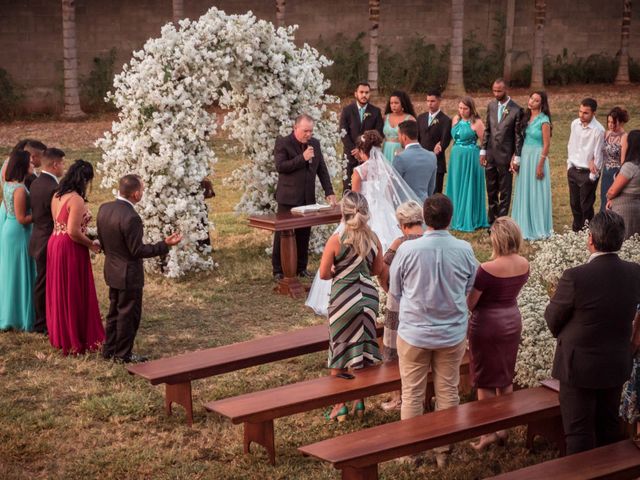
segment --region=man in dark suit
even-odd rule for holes
[[[49,238],[53,230],[54,224],[51,211],[51,201],[58,184],[58,178],[64,174],[64,152],[56,148],[50,148],[45,150],[42,156],[42,167],[41,174],[33,180],[30,190],[30,198],[33,222],[33,228],[29,244],[29,254],[36,262],[36,278],[34,288],[34,302],[35,314],[34,331],[38,333],[46,333],[46,279],[47,247]]]
[[[370,85],[364,81],[357,84],[354,95],[355,101],[346,106],[341,112],[340,121],[340,129],[345,131],[346,135],[342,136],[342,140],[344,148],[344,153],[347,157],[346,177],[343,181],[343,190],[351,189],[351,178],[353,173],[353,169],[358,166],[358,160],[354,157],[356,148],[355,147],[358,137],[368,130],[376,130],[383,136],[383,120],[381,110],[373,105],[369,103],[370,93]]]
[[[144,278],[143,259],[167,254],[170,246],[177,245],[181,241],[182,235],[175,233],[155,244],[143,244],[143,222],[135,210],[135,205],[142,199],[144,186],[138,175],[126,175],[119,180],[119,194],[116,200],[101,205],[97,218],[98,238],[105,255],[104,274],[109,290],[110,305],[106,320],[106,337],[103,349],[103,357],[126,363],[146,361],[146,358],[131,353],[141,318]]]
[[[439,91],[428,91],[426,101],[428,112],[419,115],[417,119],[418,125],[418,141],[423,148],[436,153],[437,163],[437,169],[435,189],[435,193],[442,193],[446,168],[446,161],[445,152],[449,145],[451,140],[451,119],[444,113],[440,110],[441,94]]]
[[[522,117],[524,112],[507,94],[505,82],[503,79],[498,79],[493,83],[492,90],[495,99],[488,103],[484,137],[480,154],[480,162],[485,168],[486,184],[488,199],[488,220],[491,225],[498,217],[508,215],[511,200],[512,186],[512,174],[510,170],[511,161],[515,158],[518,164],[523,142]]]
[[[277,137],[274,152],[275,164],[278,175],[278,180],[276,192],[277,213],[289,212],[293,207],[316,203],[315,188],[315,180],[317,175],[324,190],[328,202],[335,205],[335,197],[331,183],[331,179],[322,154],[319,141],[312,137],[313,133],[314,121],[310,116],[303,114],[296,118],[293,133],[285,137]],[[299,276],[306,277],[314,276],[307,270],[308,256],[308,248],[311,228],[295,229],[297,252],[297,272]],[[273,275],[276,280],[281,280],[283,276],[280,252],[280,232],[275,232],[274,239],[272,261]]]
[[[596,215],[589,225],[588,247],[591,254],[588,263],[565,271],[558,284],[555,294],[545,312],[545,318],[551,332],[557,339],[552,375],[560,381],[560,404],[568,455],[611,443],[619,439],[621,434],[618,413],[622,386],[630,376],[632,361],[632,324],[640,298],[640,264],[620,260],[616,252],[622,247],[625,231],[624,220],[617,214],[608,210]]]

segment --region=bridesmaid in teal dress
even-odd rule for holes
[[[546,93],[542,91],[536,91],[529,96],[528,107],[523,116],[523,129],[526,125],[525,137],[519,165],[512,163],[512,170],[517,172],[515,191],[512,213],[512,217],[520,227],[524,238],[528,240],[537,240],[549,237],[553,230],[551,188],[548,154],[550,146],[551,130],[550,112]]]
[[[478,143],[482,142],[484,131],[484,125],[477,112],[474,101],[471,97],[465,97],[460,100],[458,107],[458,114],[452,121],[452,136],[454,143],[450,154],[448,179],[446,189],[446,194],[451,200],[454,207],[453,216],[450,229],[469,232],[488,227],[487,214],[485,198],[485,175],[479,160],[479,150]]]
[[[383,146],[383,153],[386,160],[392,165],[395,154],[402,150],[402,146],[398,139],[398,125],[402,122],[408,120],[415,120],[416,116],[415,111],[409,96],[404,91],[394,91],[390,96],[385,109],[385,118],[383,132],[385,139]]]
[[[5,211],[6,217],[0,229],[0,330],[14,329],[28,331],[32,329],[35,315],[33,303],[33,289],[36,273],[34,260],[29,256],[28,247],[32,228],[31,224],[32,220],[29,203],[29,193],[23,183],[25,178],[31,173],[30,153],[23,151],[12,152],[6,171],[3,187],[3,201],[1,206]]]

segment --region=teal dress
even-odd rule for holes
[[[392,164],[395,156],[398,152],[402,150],[402,146],[399,141],[399,134],[398,127],[392,127],[389,122],[389,115],[387,115],[384,123],[383,132],[385,139],[383,146],[383,153],[385,158],[389,164]],[[410,118],[407,114],[402,121]]]
[[[35,263],[28,253],[28,247],[31,234],[32,226],[20,224],[16,218],[13,199],[14,192],[20,188],[26,189],[22,183],[3,183],[3,201],[0,207],[5,210],[6,217],[0,229],[0,330],[14,329],[28,331],[32,329],[35,315],[33,303],[33,287],[36,275]]]
[[[451,199],[454,209],[450,229],[469,232],[488,227],[487,214],[485,198],[485,180],[484,171],[479,161],[479,149],[476,143],[478,138],[469,121],[461,120],[452,127],[452,137],[454,141],[449,160],[449,171],[446,189],[446,195]]]
[[[551,122],[546,114],[540,113],[528,125],[525,132],[525,138],[521,154],[520,166],[516,179],[515,192],[512,211],[512,217],[522,230],[523,238],[530,240],[535,240],[547,238],[552,234],[553,230],[551,188],[549,161],[545,161],[544,170],[544,178],[540,179],[536,178],[536,170],[543,149],[542,130],[542,125]]]

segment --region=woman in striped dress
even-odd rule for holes
[[[365,197],[360,193],[348,191],[341,200],[343,230],[331,236],[327,242],[321,260],[319,272],[321,279],[332,280],[329,308],[328,307],[330,343],[328,365],[334,375],[369,366],[380,361],[381,357],[377,343],[375,325],[378,312],[379,300],[377,290],[371,275],[379,275],[383,269],[382,247],[377,237],[368,225],[369,215],[369,208]],[[347,417],[348,410],[344,402],[334,406],[326,419],[342,421]],[[354,405],[352,413],[362,415],[364,411],[364,401],[359,399]]]

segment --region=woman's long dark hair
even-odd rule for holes
[[[627,149],[625,158],[625,162],[629,161],[637,165],[640,165],[640,130],[635,129],[628,133],[627,140]]]
[[[529,96],[530,97],[535,94],[539,95],[541,99],[541,107],[540,105],[541,113],[545,114],[549,119],[550,125],[552,129],[552,123],[550,109],[548,101],[548,97],[545,91],[541,90],[537,90],[532,92]],[[531,117],[531,110],[527,107],[524,111],[522,119],[522,123],[521,127],[523,132],[525,131],[527,127]]]
[[[403,110],[405,114],[409,114],[416,118],[416,114],[410,98],[408,94],[402,91],[393,91],[389,97],[385,109],[385,115],[391,113],[390,101],[391,97],[397,97],[400,101]]]
[[[28,151],[16,150],[11,153],[5,172],[5,180],[8,182],[15,181],[23,183],[29,172],[30,162],[30,155]]]
[[[94,169],[90,163],[81,159],[77,159],[71,166],[60,182],[55,196],[59,198],[68,193],[74,192],[82,197],[84,201],[87,201],[86,196],[87,187],[93,178],[94,174]]]

